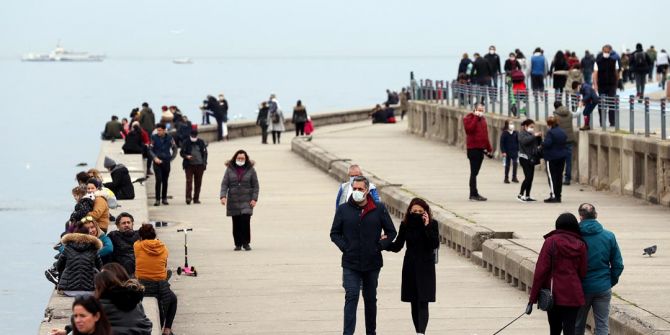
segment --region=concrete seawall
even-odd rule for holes
[[[474,265],[488,270],[497,278],[520,290],[529,292],[532,284],[537,252],[527,246],[537,242],[514,239],[514,231],[497,231],[476,223],[468,218],[456,214],[448,208],[429,200],[434,217],[438,220],[441,241],[463,256],[470,259]],[[610,334],[665,334],[668,330],[668,323],[657,316],[627,301],[622,300],[615,296],[613,298],[610,316]],[[309,142],[301,139],[294,139],[291,150],[337,180],[346,180],[349,164],[356,163],[347,158],[336,155],[319,146],[313,141]],[[412,198],[416,196],[416,192],[401,185],[391,183],[371,171],[364,171],[364,175],[369,176],[372,182],[376,184],[383,201],[394,216],[401,217]],[[588,325],[593,328],[593,319],[589,318]]]
[[[646,138],[641,136],[595,130],[585,132],[575,131],[577,142],[573,151],[573,180],[600,190],[643,199],[652,203],[670,206],[670,141],[665,141],[655,138]],[[465,149],[465,140],[462,119],[468,112],[464,109],[424,102],[411,101],[408,116],[408,131],[413,134]],[[504,122],[508,118],[498,115],[486,114],[489,132],[489,138],[496,154],[499,154],[499,141]],[[538,121],[535,128],[544,133],[547,127],[545,123]],[[522,119],[512,119],[518,130]]]

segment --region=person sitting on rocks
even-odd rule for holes
[[[104,130],[102,134],[102,140],[114,140],[123,138],[122,131],[123,133],[123,125],[118,121],[118,117],[114,114],[111,118],[111,120],[106,123]]]
[[[118,164],[112,159],[108,157],[105,157],[104,162],[104,167],[111,173],[112,182],[106,183],[103,185],[113,192],[118,200],[127,200],[135,198],[134,186],[131,180],[129,172],[126,166],[122,164]]]
[[[93,210],[95,196],[91,194],[87,194],[86,187],[84,186],[77,186],[72,189],[72,194],[76,203],[76,204],[65,227],[65,233],[72,233],[76,226],[76,224],[90,212]]]
[[[87,227],[82,225],[73,233],[64,235],[61,241],[64,247],[63,251],[57,261],[56,268],[60,275],[57,286],[58,291],[70,296],[77,295],[77,292],[90,292],[94,291],[94,276],[103,265],[98,252],[102,247],[102,243],[97,237],[90,235]]]
[[[125,281],[121,281],[114,272],[104,270],[95,276],[95,296],[99,301],[108,319],[112,329],[112,334],[128,334],[151,335],[152,328],[153,324],[147,317],[141,304],[144,292],[144,288],[137,280],[133,279]]]

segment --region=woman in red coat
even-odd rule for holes
[[[530,314],[532,310],[532,305],[538,301],[539,292],[543,288],[551,288],[554,304],[548,312],[548,318],[551,335],[560,335],[562,330],[565,335],[575,334],[575,323],[579,307],[585,304],[581,281],[585,276],[587,269],[587,247],[580,234],[579,224],[575,216],[569,213],[563,213],[556,219],[556,229],[544,236],[545,240],[537,260],[532,287],[526,313]]]

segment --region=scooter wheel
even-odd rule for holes
[[[182,269],[183,268],[179,267],[177,269],[177,274],[180,275],[182,274]]]
[[[191,272],[195,272],[195,268],[192,266],[191,265],[190,270]]]
[[[197,271],[193,271],[193,276],[196,277],[197,277]]]

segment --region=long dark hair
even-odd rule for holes
[[[119,281],[123,283],[129,280],[130,278],[129,274],[128,273],[124,267],[120,264],[116,262],[111,262],[104,265],[103,264],[102,270],[105,272],[109,272],[116,276],[116,277]]]
[[[418,205],[423,208],[426,213],[428,213],[429,219],[430,220],[432,220],[432,214],[430,210],[430,208],[426,201],[420,198],[413,198],[410,202],[403,219],[402,224],[406,224],[407,219],[411,213],[411,209],[414,205]]]
[[[72,305],[72,309],[73,311],[75,306],[82,306],[85,310],[94,315],[99,313],[99,318],[95,325],[94,333],[89,335],[112,335],[111,327],[106,315],[103,310],[101,305],[95,297],[91,295],[82,295],[77,297],[76,297]],[[72,318],[72,335],[86,335],[78,331],[76,327],[74,322],[74,318]]]
[[[95,287],[95,296],[98,300],[102,297],[105,292],[112,288],[122,286],[122,283],[114,273],[110,271],[101,271],[95,275],[94,281]]]
[[[249,154],[244,150],[240,149],[241,150],[237,150],[229,162],[229,166],[234,167],[235,167],[236,157],[240,154],[244,154],[245,158],[245,164],[246,165],[242,166],[246,168],[251,166]]]

